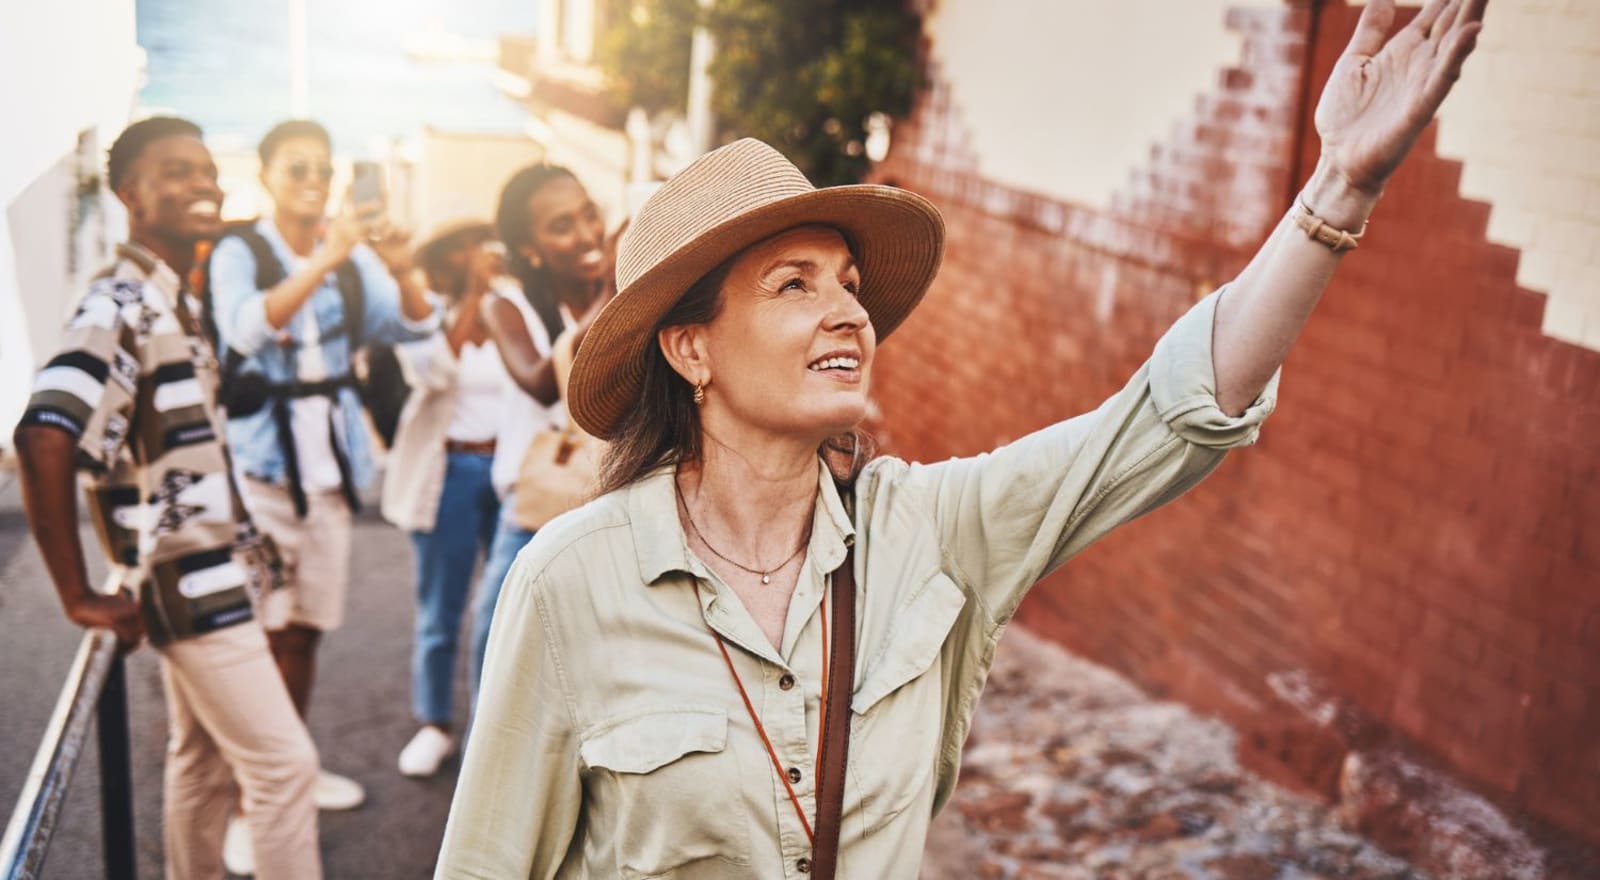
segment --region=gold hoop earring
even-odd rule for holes
[[[705,386],[703,381],[698,381],[695,386],[693,393],[693,400],[696,405],[703,405],[705,398]]]

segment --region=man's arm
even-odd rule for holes
[[[361,227],[351,212],[345,211],[329,223],[326,238],[303,268],[264,293],[264,308],[267,325],[274,331],[281,330],[323,283],[327,275],[348,259],[361,236]]]
[[[76,438],[63,430],[41,425],[22,425],[13,434],[14,447],[18,457],[23,501],[31,530],[68,618],[81,626],[111,629],[126,648],[136,647],[144,635],[144,626],[137,600],[125,594],[109,595],[97,592],[89,583],[81,538],[78,529],[76,473]]]

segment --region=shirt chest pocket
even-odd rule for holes
[[[727,746],[728,718],[722,708],[675,707],[643,712],[600,725],[583,736],[579,756],[588,769],[585,796],[591,799],[590,815],[607,818],[587,833],[613,848],[621,875],[628,878],[665,877],[686,866],[711,869],[695,875],[719,876],[714,865],[749,867],[750,859],[749,831],[740,802],[739,766]],[[728,876],[748,874],[731,870]]]
[[[846,797],[846,812],[856,799],[866,834],[882,827],[931,790],[930,783],[938,758],[945,716],[943,675],[935,667],[947,640],[966,603],[966,596],[948,576],[938,571],[895,612],[895,623],[881,651],[871,660],[852,699],[853,723],[848,765],[850,772]]]

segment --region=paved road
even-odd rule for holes
[[[309,724],[326,766],[360,780],[368,789],[368,804],[354,812],[322,814],[321,843],[328,878],[430,878],[452,791],[455,761],[435,780],[419,781],[402,778],[394,768],[395,757],[413,731],[408,708],[408,657],[413,609],[410,545],[400,533],[368,513],[357,521],[354,560],[356,578],[345,628],[327,637]],[[9,474],[0,473],[0,736],[0,815],[8,817],[77,645],[80,630],[64,621],[23,518],[17,493]],[[128,665],[140,878],[162,877],[160,837],[160,782],[165,718],[155,654],[146,647],[132,656]],[[91,878],[100,876],[97,767],[92,746],[75,777],[45,870],[45,878]],[[462,716],[466,710],[464,690],[458,699]],[[93,541],[85,523],[84,540]]]

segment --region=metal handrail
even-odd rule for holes
[[[34,880],[39,877],[72,776],[83,753],[91,715],[97,716],[101,782],[104,859],[107,878],[132,880],[136,874],[132,817],[131,780],[124,665],[114,634],[106,630],[92,630],[84,635],[0,844],[0,880]]]

